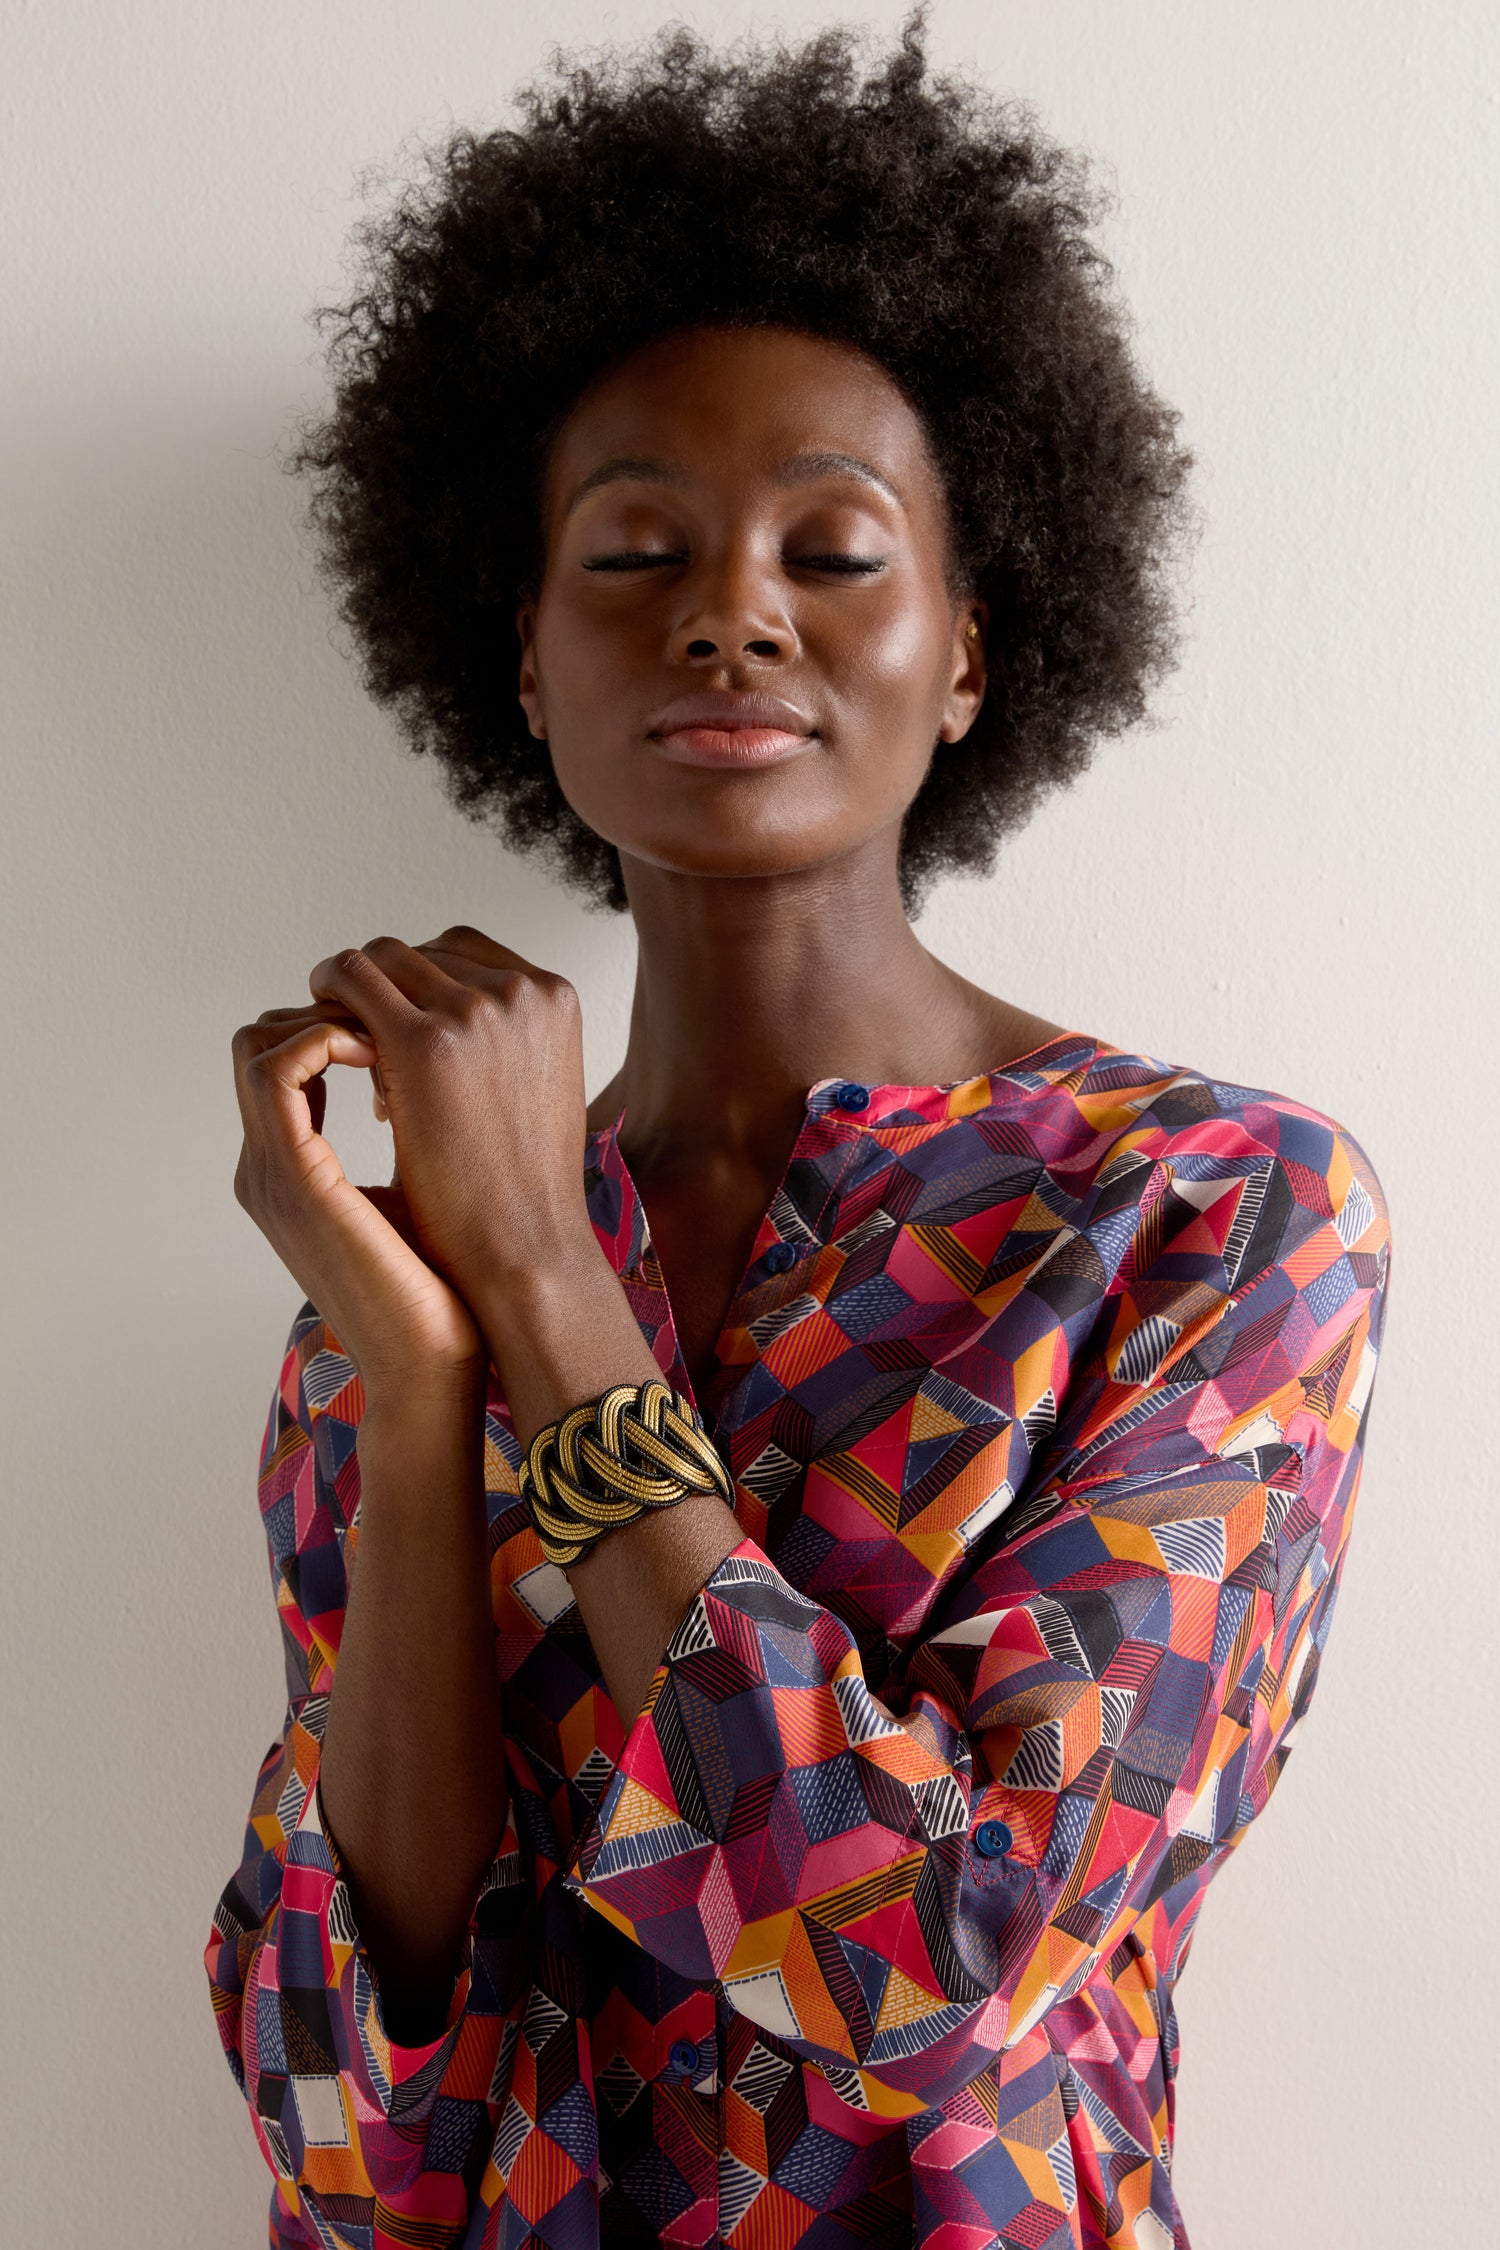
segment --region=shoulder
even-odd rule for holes
[[[1091,1040],[1060,1087],[1089,1132],[1099,1181],[1149,1161],[1177,1199],[1205,1209],[1239,1184],[1259,1204],[1268,1196],[1288,1215],[1293,1205],[1320,1222],[1340,1222],[1339,1233],[1388,1234],[1388,1212],[1379,1177],[1361,1139],[1339,1119],[1295,1097],[1200,1068],[1122,1049],[1105,1040]]]
[[[1091,1482],[1222,1463],[1275,1438],[1310,1459],[1346,1453],[1368,1400],[1383,1324],[1391,1250],[1385,1198],[1363,1145],[1337,1117],[1278,1091],[1091,1040],[1056,1086],[1077,1126],[1071,1156],[1075,1218],[1057,1258],[1044,1262],[1039,1290],[1051,1304],[1069,1284],[1095,1325],[1071,1396],[1065,1441],[1048,1458],[1048,1479]],[[1065,1257],[1071,1268],[1058,1284],[1048,1278]],[[1090,1307],[1084,1282],[1093,1275],[1098,1295]]]

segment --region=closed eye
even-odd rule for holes
[[[677,551],[622,550],[585,559],[583,566],[587,571],[602,573],[635,571],[685,562],[687,557]],[[842,575],[875,575],[887,567],[883,558],[858,556],[841,552],[803,554],[788,559],[795,567]]]
[[[599,572],[622,572],[681,562],[687,558],[679,553],[641,550],[625,550],[586,559],[583,566],[587,570]]]
[[[882,558],[861,557],[845,553],[829,553],[797,556],[793,559],[799,567],[850,575],[873,575],[883,570],[886,564]]]

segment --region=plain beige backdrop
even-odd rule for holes
[[[6,1344],[3,1677],[3,2235],[20,2249],[226,2250],[263,2243],[268,2180],[220,2052],[199,1957],[281,1703],[280,1653],[254,1493],[257,1449],[297,1291],[234,1201],[233,1026],[304,993],[311,964],[337,945],[470,921],[573,978],[585,1002],[591,1092],[622,1053],[633,960],[629,924],[587,912],[462,819],[364,696],[299,531],[300,498],[272,449],[322,385],[308,308],[337,287],[361,169],[457,123],[491,124],[544,54],[542,13],[462,0],[3,1],[3,419]],[[946,884],[918,927],[962,971],[1056,1021],[1330,1109],[1366,1144],[1389,1193],[1395,1241],[1392,1305],[1357,1528],[1319,1697],[1271,1810],[1213,1891],[1183,1985],[1178,2181],[1197,2250],[1379,2250],[1493,2239],[1496,1790],[1493,1629],[1500,1526],[1492,1441],[1495,1151],[1497,93],[1500,15],[1487,0],[937,0],[933,49],[1034,100],[1056,134],[1096,151],[1121,200],[1108,232],[1149,370],[1183,414],[1206,518],[1187,653],[1157,728],[1105,747],[1095,771],[1006,848],[990,879]],[[568,43],[646,31],[663,19],[651,0],[553,0],[544,33]],[[336,1085],[329,1126],[358,1178],[388,1176],[365,1079]],[[692,0],[690,22],[804,28],[838,16],[812,0],[776,15]]]

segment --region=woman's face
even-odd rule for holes
[[[521,698],[534,734],[547,739],[559,784],[573,809],[627,860],[721,878],[776,875],[841,859],[885,833],[893,867],[901,817],[923,781],[936,740],[955,741],[969,729],[983,694],[982,641],[965,633],[978,608],[949,598],[945,499],[916,414],[884,370],[852,347],[781,329],[698,329],[641,348],[597,384],[571,412],[552,451],[544,495],[545,567],[538,600],[521,611]]]

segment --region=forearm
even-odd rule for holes
[[[387,2031],[409,2044],[436,2035],[479,1882],[505,1826],[506,1788],[483,1481],[483,1393],[477,1378],[472,1394],[368,1398],[358,1435],[361,1499],[358,1540],[319,1773],[322,1806],[347,1878],[360,1931],[379,1978]]]
[[[537,1272],[498,1279],[485,1302],[473,1307],[501,1374],[517,1440],[525,1450],[538,1430],[617,1384],[663,1379],[617,1276],[601,1252],[585,1246]],[[734,1514],[715,1495],[695,1496],[606,1535],[567,1572],[569,1583],[623,1727],[633,1724],[659,1660],[683,1613],[718,1564],[744,1537]]]

